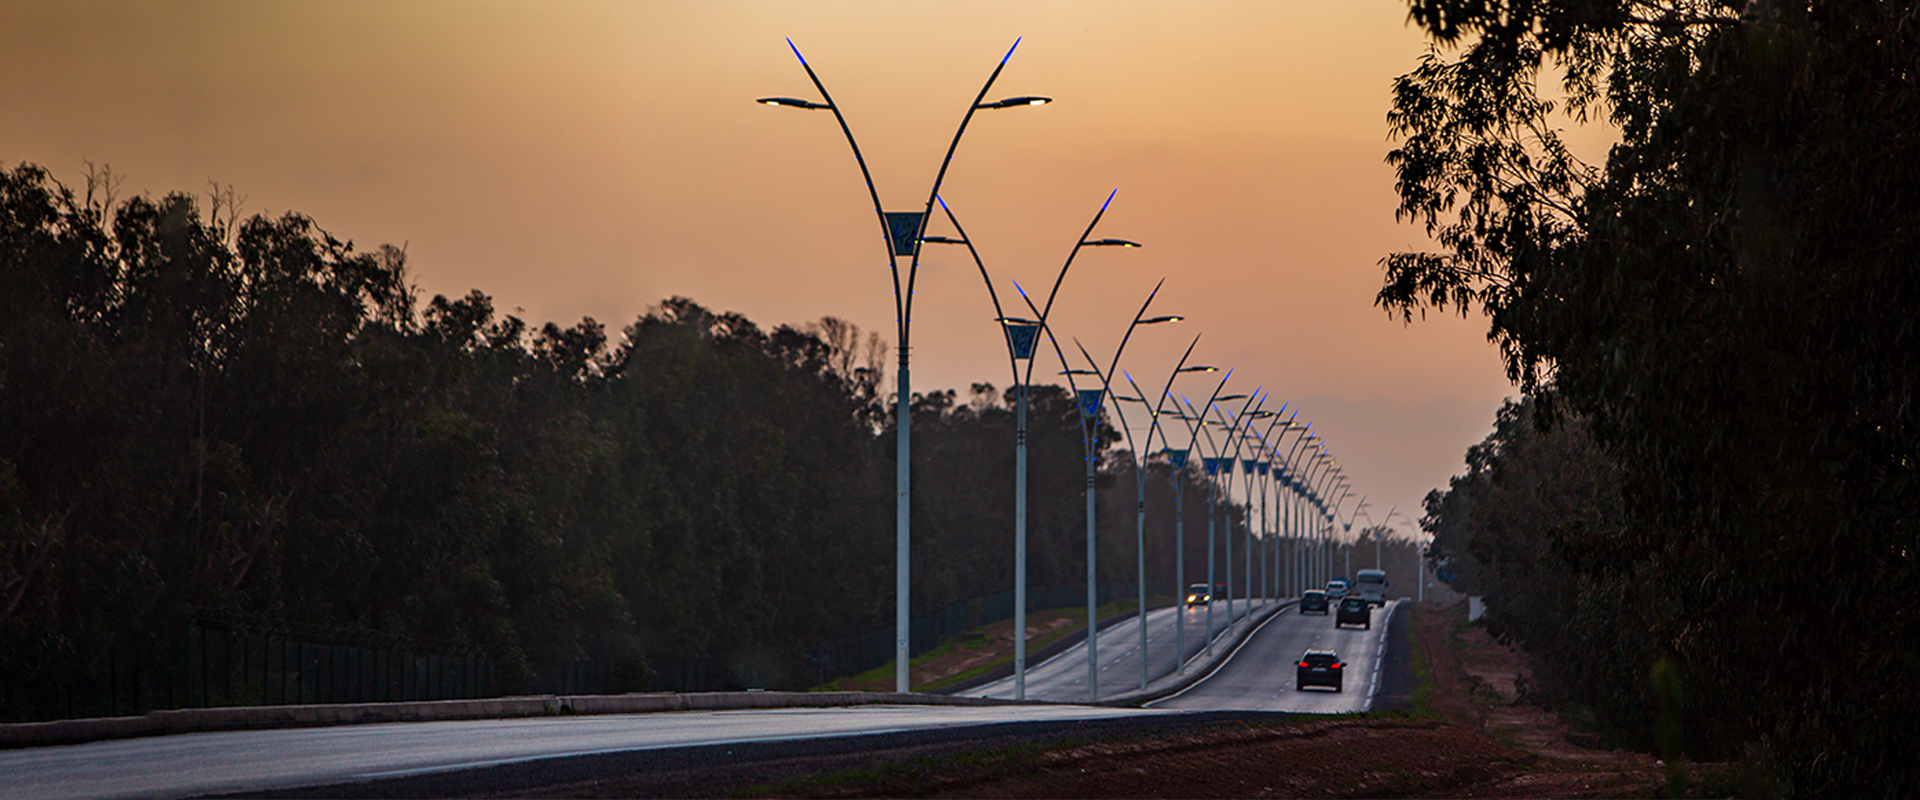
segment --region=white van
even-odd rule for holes
[[[1375,606],[1384,606],[1387,585],[1386,574],[1383,570],[1375,569],[1364,569],[1358,571],[1356,575],[1356,593],[1370,605]]]

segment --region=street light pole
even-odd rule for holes
[[[1206,612],[1207,627],[1206,650],[1211,655],[1215,633],[1213,622],[1214,589],[1218,584],[1215,573],[1216,554],[1217,480],[1222,467],[1231,470],[1231,461],[1225,461],[1224,446],[1214,442],[1206,428],[1208,424],[1206,412],[1194,408],[1189,401],[1186,406],[1195,430],[1206,434],[1208,444],[1213,448],[1215,455],[1211,458],[1202,457],[1208,488],[1208,589],[1209,601]],[[1262,394],[1258,386],[1252,395],[1220,397],[1205,406],[1211,410],[1219,400],[1246,399],[1242,409],[1243,413]],[[1228,619],[1231,626],[1231,589],[1228,593]],[[1229,531],[1228,535],[1229,559],[1231,542]],[[1226,566],[1230,581],[1230,562]]]
[[[1173,417],[1187,423],[1190,436],[1188,447],[1183,450],[1168,450],[1171,475],[1175,481],[1176,501],[1176,587],[1185,586],[1187,578],[1184,571],[1184,523],[1182,497],[1187,456],[1197,445],[1201,427],[1196,422],[1204,424],[1204,419],[1190,415],[1176,402],[1177,413]],[[1209,508],[1209,548],[1207,622],[1208,627],[1207,650],[1211,654],[1211,612],[1213,603],[1212,538],[1212,484],[1210,478],[1208,484]],[[1186,658],[1184,648],[1184,621],[1186,610],[1183,604],[1176,618],[1176,635],[1178,670],[1183,673]],[[1218,400],[1238,398],[1242,395],[1220,395],[1233,372],[1229,368],[1207,401],[1209,406]],[[1159,403],[1170,398],[1163,395]]]
[[[852,150],[870,194],[888,253],[896,304],[898,360],[896,419],[896,562],[895,691],[907,694],[910,632],[910,402],[910,327],[913,290],[919,259],[919,242],[958,144],[976,110],[1045,105],[1051,98],[1024,95],[986,103],[983,99],[1019,44],[1019,38],[996,66],[969,107],[949,144],[922,211],[885,212],[870,172],[843,114],[812,68],[789,38],[788,44],[825,102],[816,102],[790,97],[764,97],[755,101],[770,106],[831,110]],[[899,265],[900,257],[910,258],[903,288]]]
[[[1227,486],[1228,510],[1231,514],[1231,480],[1236,463],[1240,463],[1249,478],[1247,498],[1249,511],[1251,507],[1251,462],[1240,459],[1242,445],[1251,431],[1252,421],[1261,418],[1275,416],[1276,412],[1261,410],[1268,396],[1262,394],[1251,412],[1243,411],[1242,415],[1227,420],[1222,410],[1221,426],[1226,429],[1225,440],[1233,442],[1233,452],[1226,456],[1224,480]],[[1251,592],[1252,542],[1249,516],[1242,526],[1246,533],[1246,544],[1243,559],[1243,589],[1250,595],[1244,609],[1251,613]],[[1230,524],[1226,534],[1226,560],[1228,591],[1228,617],[1230,626],[1235,618],[1231,564],[1232,546],[1232,533]]]
[[[1027,424],[1028,398],[1033,365],[1033,352],[1040,332],[1047,329],[1048,314],[1066,275],[1080,249],[1088,246],[1138,248],[1138,243],[1121,239],[1088,240],[1114,197],[1116,190],[1107,199],[1076,243],[1057,275],[1044,307],[1036,311],[1037,319],[1012,318],[1005,315],[979,253],[944,200],[938,201],[960,239],[935,236],[922,237],[922,241],[947,244],[965,244],[985,281],[999,321],[1003,326],[1014,371],[1014,389],[1016,397],[1015,585],[1014,658],[1015,700],[1025,700],[1027,584],[1027,487],[1028,483]],[[1021,290],[1020,295],[1030,310],[1033,302]],[[1021,374],[1018,362],[1026,360],[1025,376]]]
[[[1257,464],[1260,489],[1262,540],[1262,600],[1278,600],[1279,568],[1278,560],[1280,550],[1268,513],[1269,490],[1274,482],[1271,475],[1276,467],[1272,462],[1273,456],[1277,455],[1276,442],[1266,441],[1277,425],[1281,428],[1281,438],[1292,427],[1297,416],[1297,412],[1283,421],[1277,413],[1274,419],[1260,435],[1256,459],[1264,454],[1265,458]],[[1268,578],[1268,560],[1265,553],[1269,549],[1273,550],[1272,578]],[[1287,407],[1284,403],[1280,413],[1285,413]]]
[[[1136,448],[1136,454],[1151,448],[1153,434],[1158,430],[1169,455],[1169,473],[1174,482],[1176,529],[1176,571],[1183,572],[1183,555],[1180,551],[1182,535],[1182,525],[1180,505],[1183,485],[1184,451],[1176,464],[1164,429],[1160,428],[1159,421],[1164,401],[1170,393],[1173,381],[1182,373],[1218,371],[1213,366],[1185,366],[1199,338],[1197,334],[1164,385],[1158,401],[1147,408],[1150,424],[1143,440],[1144,448]],[[1144,536],[1145,508],[1144,502],[1146,457],[1140,454],[1136,459],[1137,534],[1139,590],[1141,614],[1140,641],[1142,689],[1151,681],[1147,656],[1148,638],[1145,623],[1145,579]],[[1176,636],[1176,670],[1184,670],[1183,634],[1184,601],[1176,596],[1175,610]],[[1123,375],[1136,392],[1134,398],[1114,394],[1115,399],[1147,404],[1144,394],[1128,373],[1122,371]],[[1183,590],[1184,574],[1177,576],[1174,587],[1176,594]],[[1129,437],[1129,447],[1135,447]],[[1126,424],[1122,414],[1123,430]],[[1116,406],[1117,415],[1121,406]]]
[[[1144,461],[1140,456],[1141,450],[1132,437],[1121,406],[1116,405],[1114,409],[1132,458],[1136,481],[1137,626],[1139,630],[1139,646],[1141,674],[1140,689],[1145,690],[1150,680],[1148,661],[1147,612],[1145,582],[1144,531],[1145,524]],[[1075,343],[1081,355],[1094,370],[1101,383],[1101,391],[1117,400],[1125,398],[1113,391],[1111,378],[1118,368],[1119,359],[1135,328],[1141,325],[1180,321],[1182,316],[1167,315],[1145,318],[1144,314],[1164,282],[1164,278],[1155,288],[1136,315],[1116,349],[1113,358],[1105,372],[1100,372],[1096,361],[1076,339]],[[1095,685],[1098,669],[1089,648],[1090,687]],[[1197,341],[1197,336],[1174,369],[1176,375],[1180,372]],[[1092,521],[1089,517],[1089,558],[1093,558]],[[1092,572],[1089,568],[1089,593],[1092,597]],[[1151,426],[1145,443],[1150,447],[1152,431]],[[1094,620],[1090,617],[1090,630]]]
[[[1297,595],[1304,591],[1304,576],[1301,570],[1301,544],[1299,525],[1299,504],[1304,491],[1298,458],[1312,440],[1316,438],[1311,432],[1311,421],[1300,429],[1301,433],[1284,461],[1275,467],[1278,472],[1277,479],[1282,485],[1286,501],[1281,507],[1283,533],[1288,542],[1285,557],[1285,588]]]
[[[1112,368],[1103,374],[1098,370],[1078,370],[1071,368],[1050,326],[1043,324],[1042,329],[1060,361],[1076,401],[1082,426],[1085,473],[1086,523],[1086,572],[1088,687],[1090,700],[1098,700],[1097,551],[1097,514],[1096,489],[1099,425],[1103,415],[1103,399],[1108,392],[1108,381]],[[1134,328],[1141,324],[1150,324],[1143,317],[1160,287],[1158,283],[1129,326],[1115,354],[1114,367]],[[1101,388],[1080,390],[1073,376],[1089,374],[1101,377]],[[1152,323],[1175,321],[1179,316],[1153,318]],[[1033,308],[1032,301],[1022,292],[1023,299]],[[1139,246],[1127,241],[1127,246]]]

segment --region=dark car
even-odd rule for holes
[[[1351,596],[1342,599],[1339,604],[1335,620],[1336,627],[1351,624],[1358,624],[1365,628],[1370,629],[1370,614],[1371,606],[1363,597]]]
[[[1297,690],[1303,690],[1310,685],[1329,686],[1337,692],[1342,691],[1342,675],[1345,666],[1334,651],[1308,650],[1303,655],[1298,663],[1297,676]]]
[[[1302,595],[1299,605],[1300,614],[1313,613],[1330,614],[1329,602],[1326,593],[1320,590],[1307,590]]]
[[[1212,601],[1212,594],[1207,583],[1198,583],[1190,586],[1185,601],[1188,606],[1208,604]]]

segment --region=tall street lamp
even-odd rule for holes
[[[1311,433],[1311,421],[1305,426],[1298,429],[1301,433],[1286,458],[1275,465],[1276,478],[1285,493],[1285,503],[1281,505],[1283,535],[1287,539],[1285,577],[1284,582],[1292,594],[1296,595],[1307,589],[1301,566],[1300,512],[1299,507],[1305,488],[1298,459],[1315,436]]]
[[[1257,411],[1248,417],[1247,423],[1236,439],[1236,450],[1249,443],[1248,452],[1243,455],[1236,452],[1236,459],[1242,468],[1243,482],[1243,496],[1248,506],[1242,528],[1245,532],[1245,554],[1243,562],[1244,589],[1248,597],[1246,604],[1247,613],[1251,614],[1256,596],[1254,589],[1253,570],[1256,559],[1254,552],[1253,506],[1256,481],[1260,474],[1264,474],[1266,463],[1260,458],[1263,446],[1252,428],[1254,421],[1261,418],[1277,418],[1286,411],[1286,404],[1278,411]],[[1259,559],[1263,566],[1261,574],[1262,579],[1261,594],[1264,601],[1264,556],[1266,541],[1264,533],[1265,507],[1262,501],[1261,512],[1262,535],[1260,539],[1262,550]]]
[[[1150,679],[1147,655],[1148,639],[1146,633],[1147,614],[1145,584],[1144,536],[1145,516],[1144,487],[1144,459],[1140,456],[1141,448],[1134,440],[1121,407],[1116,405],[1114,409],[1122,433],[1126,440],[1136,479],[1136,579],[1141,677],[1140,688],[1144,690]],[[1180,321],[1183,317],[1171,314],[1145,318],[1146,311],[1163,283],[1164,278],[1154,289],[1129,326],[1105,371],[1099,371],[1097,362],[1076,339],[1076,347],[1100,381],[1100,390],[1107,396],[1123,399],[1113,389],[1111,379],[1118,368],[1119,359],[1134,330],[1137,326]],[[1089,630],[1091,635],[1094,623],[1094,540],[1092,486],[1089,482],[1088,550]],[[1089,687],[1095,686],[1097,681],[1097,664],[1092,643],[1089,647]],[[1176,375],[1183,368],[1197,341],[1197,336],[1175,368]],[[1146,442],[1150,447],[1152,432],[1150,428]],[[1089,479],[1094,462],[1089,458]]]
[[[1044,105],[1051,99],[1038,96],[1021,96],[988,102],[983,99],[1019,43],[1019,38],[996,66],[968,108],[947,149],[922,210],[885,212],[871,175],[845,117],[809,64],[790,39],[786,40],[825,102],[786,97],[763,97],[755,101],[768,106],[831,110],[850,146],[870,194],[887,251],[895,296],[898,350],[898,380],[896,414],[896,602],[895,687],[898,693],[907,693],[910,628],[910,396],[910,326],[913,291],[919,259],[919,241],[958,144],[976,110]],[[899,259],[905,257],[910,262],[904,287],[901,280]]]
[[[1201,434],[1205,434],[1208,446],[1215,452],[1210,458],[1203,453],[1202,462],[1208,490],[1208,556],[1207,575],[1209,600],[1206,610],[1206,651],[1211,656],[1215,631],[1213,623],[1214,589],[1219,585],[1216,576],[1216,500],[1218,477],[1224,460],[1223,449],[1206,429],[1208,424],[1207,415],[1182,398],[1186,405],[1186,414],[1181,417],[1192,428],[1196,444]],[[1257,387],[1253,395],[1228,395],[1211,399],[1206,407],[1213,408],[1217,402],[1236,399],[1245,399],[1242,409],[1243,413],[1263,394]]]
[[[1166,440],[1166,432],[1159,425],[1163,402],[1170,393],[1172,382],[1182,373],[1217,371],[1212,366],[1187,366],[1186,362],[1199,339],[1197,334],[1170,375],[1160,395],[1161,401],[1148,406],[1149,426],[1140,446],[1136,446],[1129,435],[1129,446],[1135,453],[1137,532],[1137,565],[1139,604],[1141,609],[1140,646],[1143,690],[1150,680],[1147,655],[1148,637],[1145,622],[1145,571],[1144,544],[1146,451],[1151,449],[1154,432],[1159,431],[1164,446],[1171,446]],[[1175,482],[1176,550],[1180,547],[1180,467],[1184,467],[1184,451],[1178,468],[1169,456],[1169,471]],[[1184,603],[1177,601],[1175,615],[1176,637],[1176,669],[1182,668],[1184,663],[1182,620],[1184,613]],[[1110,392],[1117,400],[1135,402],[1148,405],[1143,392],[1131,376],[1123,371],[1123,375],[1134,390],[1135,396],[1126,396]],[[1129,430],[1120,406],[1116,406],[1116,414],[1120,416],[1123,430]],[[1174,587],[1176,593],[1182,591],[1181,578],[1176,580]],[[1184,555],[1176,554],[1177,565]]]
[[[1197,442],[1198,431],[1190,429],[1190,438],[1186,449],[1174,449],[1169,446],[1164,451],[1167,458],[1170,478],[1173,484],[1175,505],[1175,554],[1176,576],[1174,584],[1177,593],[1188,584],[1184,564],[1184,510],[1183,497],[1188,455]],[[1183,601],[1175,617],[1176,637],[1176,672],[1183,674],[1186,660],[1184,645],[1184,623],[1186,608]],[[1171,379],[1155,403],[1153,415],[1155,419],[1164,414],[1164,403],[1171,398]],[[1233,371],[1229,368],[1209,398],[1208,403],[1235,395],[1220,395]],[[1191,419],[1176,405],[1172,417],[1188,422],[1191,429]],[[1175,372],[1190,371],[1216,371],[1215,367],[1195,367]],[[1208,592],[1210,614],[1212,586],[1210,574]],[[1162,434],[1163,444],[1167,444],[1164,428]],[[1136,394],[1140,388],[1135,384]]]
[[[1090,700],[1098,700],[1097,621],[1097,525],[1096,480],[1099,426],[1103,418],[1103,400],[1107,393],[1112,366],[1104,373],[1096,369],[1075,369],[1071,367],[1050,326],[1043,325],[1042,330],[1055,351],[1076,400],[1083,432],[1086,515],[1086,573],[1088,688]],[[1147,320],[1144,315],[1161,286],[1157,284],[1131,322],[1115,353],[1113,366],[1117,367],[1119,357],[1135,328],[1142,324],[1176,321],[1178,316],[1157,317]],[[1073,378],[1083,375],[1098,377],[1101,383],[1099,388],[1081,389]],[[1033,308],[1031,300],[1027,299],[1029,309]]]
[[[1016,410],[1016,426],[1014,679],[1016,700],[1025,700],[1027,584],[1027,475],[1028,471],[1027,434],[1028,399],[1035,347],[1040,332],[1047,329],[1048,316],[1065,276],[1082,247],[1139,248],[1140,243],[1118,238],[1088,239],[1116,195],[1117,188],[1109,196],[1077,241],[1057,274],[1044,306],[1036,309],[1022,289],[1019,294],[1038,319],[1010,317],[1005,314],[979,252],[943,199],[936,198],[959,237],[922,236],[920,241],[943,244],[964,244],[975,261],[995,308],[997,321],[1002,325],[1012,364]],[[1026,361],[1024,374],[1019,364]]]
[[[1269,395],[1257,392],[1257,401],[1250,412],[1243,408],[1241,416],[1228,416],[1224,410],[1213,408],[1222,417],[1218,424],[1224,431],[1220,449],[1222,472],[1223,491],[1227,499],[1225,510],[1228,516],[1225,534],[1225,563],[1227,583],[1227,616],[1230,626],[1235,618],[1234,585],[1232,569],[1231,480],[1236,464],[1240,459],[1242,446],[1254,420],[1275,414],[1261,409]],[[1251,529],[1247,528],[1247,542],[1243,575],[1248,582],[1251,577]],[[1230,453],[1225,450],[1227,442],[1234,447]],[[1240,587],[1250,592],[1252,587],[1248,583]],[[1245,608],[1251,611],[1251,596]],[[1251,473],[1250,464],[1246,472]]]
[[[1294,426],[1297,412],[1283,420],[1279,415],[1286,413],[1287,407],[1284,403],[1281,412],[1273,416],[1273,421],[1258,436],[1252,472],[1256,472],[1259,485],[1262,552],[1261,562],[1262,592],[1262,601],[1278,598],[1279,567],[1278,563],[1279,549],[1268,511],[1269,490],[1273,483],[1272,475],[1278,467],[1271,459],[1278,454],[1276,441],[1267,440],[1276,426],[1281,428],[1281,437]],[[1268,560],[1266,554],[1267,549],[1273,550],[1274,561],[1272,579],[1268,578]]]

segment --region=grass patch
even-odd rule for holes
[[[932,681],[910,683],[911,690],[917,692],[932,691],[961,684],[1010,665],[1013,659],[1011,642],[998,642],[993,646],[1000,652],[970,669]],[[971,629],[945,639],[932,649],[909,660],[909,673],[933,661],[963,650],[979,652],[989,637],[980,629]],[[894,677],[895,663],[890,660],[881,665],[854,676],[836,679],[809,691],[847,691],[878,684],[889,691]],[[1084,630],[1084,626],[1070,626],[1033,636],[1028,641],[1026,651],[1030,654]],[[1029,611],[1029,623],[1046,616],[1078,617],[1084,614],[1084,606]],[[1122,600],[1099,606],[1095,616],[1102,618],[1134,610],[1138,604],[1132,600]],[[1157,609],[1174,605],[1175,599],[1168,597],[1149,597],[1148,608]],[[996,624],[1007,624],[1004,619]]]
[[[1415,688],[1411,694],[1410,701],[1413,717],[1435,720],[1442,720],[1441,715],[1431,706],[1431,697],[1434,687],[1434,683],[1426,652],[1417,633],[1420,622],[1420,615],[1425,613],[1417,604],[1408,609],[1412,615],[1408,621],[1413,634],[1408,637],[1411,644],[1411,661],[1415,684]]]

